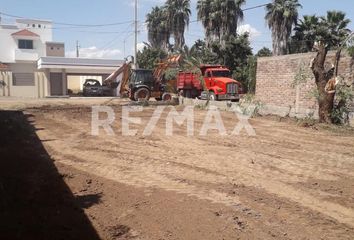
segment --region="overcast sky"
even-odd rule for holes
[[[114,58],[120,58],[133,53],[133,24],[126,22],[133,21],[134,15],[134,0],[49,0],[0,0],[0,12],[8,13],[14,15],[29,18],[49,19],[59,23],[90,24],[123,23],[118,25],[91,28],[93,27],[72,28],[62,25],[54,24],[54,41],[65,41],[67,56],[75,56],[75,41],[79,40],[81,48],[81,56],[91,57]],[[259,8],[245,12],[245,18],[240,30],[251,32],[251,38],[252,46],[255,52],[264,46],[271,48],[271,41],[270,32],[266,25],[264,18],[265,12],[264,8]],[[303,7],[300,11],[300,15],[307,14],[314,14],[321,15],[325,14],[327,10],[341,10],[347,13],[347,17],[354,21],[354,0],[299,0]],[[146,28],[144,24],[146,15],[151,9],[154,6],[163,4],[164,0],[139,0],[139,29],[141,30],[139,36],[139,42],[147,41],[147,35]],[[185,35],[187,44],[192,45],[196,40],[204,37],[203,29],[200,23],[196,22],[191,24]],[[270,2],[270,0],[247,0],[247,4],[243,8],[251,7]],[[191,6],[192,10],[191,20],[196,20],[196,0],[192,0]],[[14,19],[10,17],[2,16],[2,22],[11,23]],[[354,29],[352,22],[349,28]]]

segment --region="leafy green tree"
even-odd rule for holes
[[[156,6],[156,7],[152,8],[151,12],[147,14],[146,19],[147,26],[148,32],[148,39],[150,43],[153,48],[162,48],[165,50],[167,50],[169,46],[169,41],[171,33],[169,25],[168,17],[166,9],[164,7],[160,7]]]
[[[164,59],[167,57],[167,53],[161,49],[159,48],[154,48],[151,46],[147,44],[146,44],[143,49],[143,50],[138,52],[137,57],[137,62],[139,67],[145,69],[154,69],[155,65],[163,59]]]
[[[261,48],[263,49],[260,49],[256,55],[258,57],[268,57],[272,56],[272,52],[269,48],[265,47]]]
[[[217,64],[219,61],[219,56],[211,51],[212,50],[208,47],[207,46],[206,42],[201,40],[197,40],[191,48],[191,54],[194,58],[199,59],[200,62],[206,64]]]
[[[275,56],[287,54],[289,49],[289,42],[293,27],[296,23],[298,18],[298,10],[301,6],[297,0],[274,0],[266,6],[266,14],[265,18],[272,33],[273,49],[273,55]]]
[[[245,91],[248,93],[255,94],[256,86],[257,65],[257,56],[249,56],[247,62],[247,64],[245,68],[245,81],[244,79]]]
[[[185,44],[185,40],[184,36],[185,28],[188,27],[190,19],[191,12],[190,5],[190,0],[167,0],[165,4],[165,6],[167,13],[169,24],[170,29],[173,34],[175,42],[175,49],[181,49],[183,48]]]
[[[233,73],[233,78],[241,82],[245,90],[247,90],[248,84],[248,59],[252,54],[252,50],[249,39],[249,35],[247,33],[245,34],[236,36],[232,36],[225,42],[225,46],[223,46],[219,42],[215,42],[211,44],[211,48],[213,53],[217,55],[215,64],[216,63],[224,65],[228,67]]]

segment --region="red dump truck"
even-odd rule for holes
[[[240,83],[236,80],[232,79],[230,70],[224,66],[218,65],[201,65],[200,68],[205,84],[205,88],[204,90],[198,75],[190,72],[180,72],[177,79],[177,89],[180,95],[189,98],[201,97],[202,99],[219,100],[225,100],[238,101],[240,98],[240,94],[242,94],[242,88]]]

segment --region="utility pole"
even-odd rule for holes
[[[79,47],[79,42],[77,39],[76,44],[76,56],[78,59],[80,54],[79,51],[80,45]]]
[[[136,67],[137,63],[137,52],[138,36],[138,0],[135,0],[135,41],[134,45],[135,43],[134,50],[134,64]]]

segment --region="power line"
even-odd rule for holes
[[[246,8],[241,11],[246,11],[255,9],[267,6],[269,3],[265,4],[263,4],[252,7]]]
[[[132,20],[129,21],[117,22],[112,23],[98,24],[79,24],[60,22],[52,21],[52,23],[58,25],[69,26],[75,28],[79,28],[88,27],[86,28],[95,27],[100,27],[113,26],[131,23],[136,22]],[[0,12],[0,14],[9,17],[23,19],[29,19],[26,17],[20,16],[2,12]],[[267,6],[269,3],[267,4],[263,4],[247,8],[240,10],[243,11],[247,11],[263,7]],[[191,23],[198,22],[201,20],[193,20],[189,22]],[[55,28],[58,29],[60,28]]]
[[[134,22],[132,21],[127,21],[110,23],[100,24],[81,24],[67,23],[61,22],[51,21],[53,24],[66,26],[77,27],[79,28],[84,27],[100,27],[113,26],[125,24]],[[9,17],[23,19],[28,19],[27,17],[19,16],[6,13],[2,12],[0,12],[0,14]]]
[[[241,9],[242,12],[251,10],[267,6],[269,3],[265,4],[257,5],[255,6],[243,9]],[[198,20],[193,20],[189,22],[192,23],[193,23],[201,21],[197,19]]]
[[[113,43],[118,39],[123,38],[121,37],[127,36],[122,34],[126,34],[135,32],[133,31],[129,31],[129,27],[131,27],[131,23],[130,25],[128,25],[126,29],[122,32],[116,36],[100,48],[104,50],[109,48],[112,44]]]
[[[78,30],[62,29],[53,28],[51,29],[62,31],[67,31],[77,33],[85,33],[102,34],[123,34],[127,32],[125,31],[92,31]],[[133,32],[132,30],[131,32]]]

